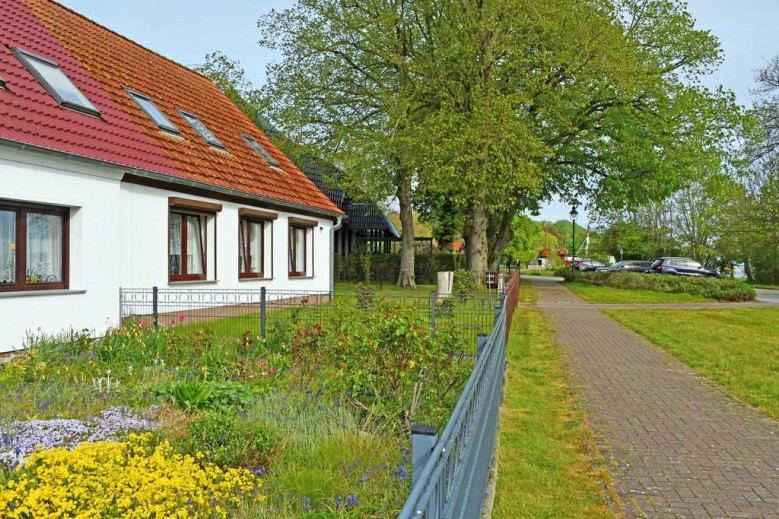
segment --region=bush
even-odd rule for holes
[[[250,421],[232,414],[215,411],[204,413],[188,423],[186,437],[177,442],[176,447],[184,453],[194,455],[199,452],[203,453],[208,460],[221,466],[238,466],[250,468],[258,468],[266,465],[270,456],[279,441],[279,436],[276,431],[268,427],[263,422]]]
[[[609,286],[630,289],[640,289],[671,293],[683,293],[705,297],[722,301],[753,301],[757,297],[753,287],[744,282],[732,279],[722,279],[699,277],[623,272],[615,272],[598,272],[578,273],[572,276],[570,272],[564,277],[569,281],[572,279],[597,285]]]
[[[345,395],[347,399],[358,408],[386,421],[390,427],[399,425],[408,429],[412,421],[424,418],[429,423],[440,424],[447,418],[456,399],[473,366],[473,359],[466,355],[467,342],[448,320],[441,319],[433,335],[425,316],[418,315],[413,308],[406,307],[397,302],[378,298],[373,307],[357,311],[344,309],[343,315],[328,322],[302,328],[292,341],[293,371],[302,385],[309,385],[318,380],[322,380],[326,388]]]
[[[251,401],[255,394],[254,390],[237,382],[229,381],[222,382],[192,379],[179,380],[181,381],[166,382],[153,389],[156,396],[165,400],[170,400],[175,407],[188,411],[192,411],[204,409],[228,411],[234,410],[236,406],[244,406]]]

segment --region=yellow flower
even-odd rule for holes
[[[168,442],[163,442],[155,447],[150,445],[151,434],[147,434],[133,435],[125,442],[84,443],[70,451],[61,447],[38,452],[30,456],[26,469],[14,473],[0,493],[0,503],[7,503],[3,517],[100,517],[109,513],[128,518],[179,516],[210,517],[226,517],[229,512],[257,491],[261,481],[245,469],[222,469],[189,456],[176,454]],[[263,501],[264,495],[255,498]]]

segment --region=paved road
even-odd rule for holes
[[[588,416],[599,450],[607,461],[618,503],[627,517],[676,518],[779,518],[779,423],[758,412],[730,399],[684,365],[576,296],[559,283],[542,279],[530,278],[539,293],[538,307],[551,318],[559,343],[565,352],[579,398]]]
[[[762,289],[756,288],[757,296],[757,300],[763,302],[775,304],[779,304],[779,290],[766,289]]]

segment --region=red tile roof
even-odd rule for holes
[[[267,138],[210,80],[121,36],[50,0],[0,0],[0,60],[2,75],[10,92],[0,91],[0,106],[10,117],[0,116],[0,137],[112,162],[131,167],[185,178],[211,185],[336,213],[341,211],[285,156]],[[101,112],[101,120],[60,107],[9,51],[16,45],[56,61],[67,75]],[[182,133],[178,136],[161,131],[127,94],[125,87],[147,96]],[[178,113],[177,108],[196,115],[225,146],[225,150],[214,148]],[[283,171],[270,167],[241,137],[242,133],[250,135],[278,161]]]

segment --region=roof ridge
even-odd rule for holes
[[[187,71],[195,74],[206,80],[213,85],[217,85],[208,77],[198,71],[184,65],[158,52],[141,44],[134,40],[115,31],[79,12],[61,3],[54,0],[44,0],[50,3],[54,4],[87,21],[102,29],[107,31],[138,47],[155,55]],[[27,4],[27,0],[23,1]]]

